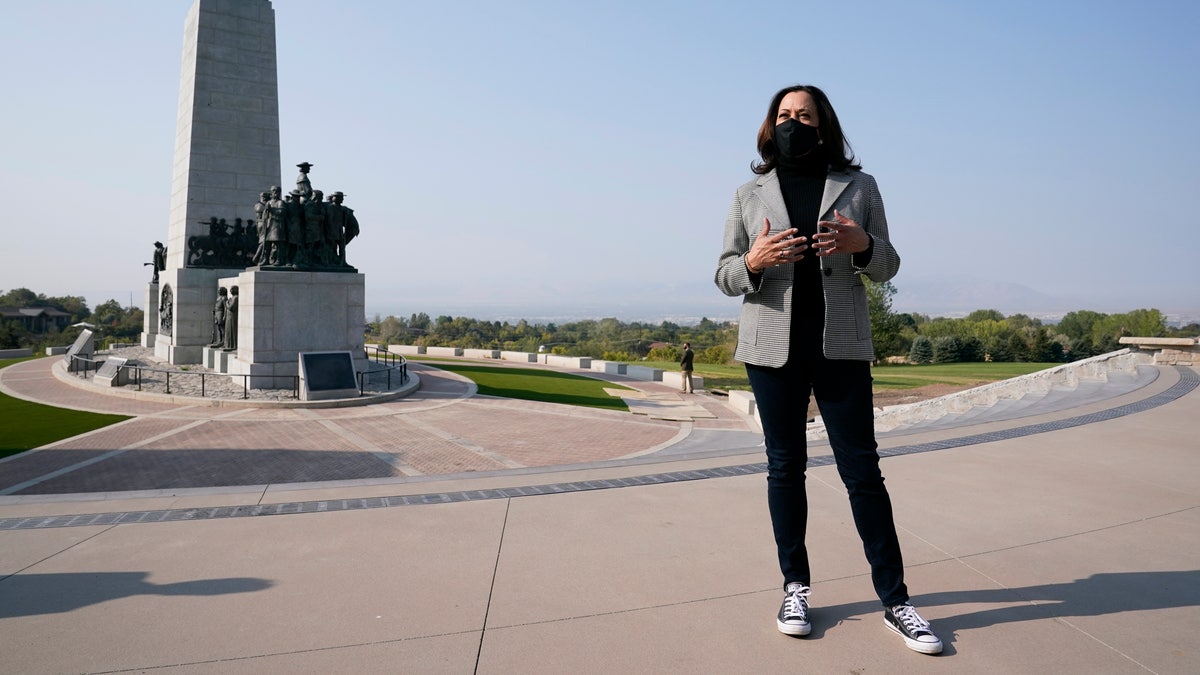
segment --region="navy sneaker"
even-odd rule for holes
[[[920,616],[916,609],[909,602],[885,609],[884,622],[887,627],[903,637],[906,645],[909,649],[926,654],[939,654],[943,648],[942,642],[932,631],[930,624]]]
[[[808,619],[808,603],[807,598],[811,591],[809,587],[797,582],[789,582],[785,588],[785,596],[777,617],[777,626],[779,631],[785,634],[795,636],[805,636],[811,632],[811,625]]]

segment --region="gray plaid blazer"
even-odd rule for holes
[[[738,187],[725,224],[723,247],[714,281],[726,296],[743,296],[735,358],[746,363],[770,367],[782,367],[788,359],[793,289],[793,264],[769,268],[759,276],[757,285],[746,267],[744,257],[762,228],[764,216],[770,220],[773,234],[791,227],[776,173],[772,171]],[[820,258],[825,305],[824,354],[828,359],[875,360],[866,293],[861,274],[878,283],[889,281],[897,273],[901,259],[890,242],[882,199],[873,176],[859,171],[829,171],[820,208],[821,220],[833,220],[834,209],[861,225],[873,240],[873,254],[866,268],[855,267],[851,254],[836,254]]]

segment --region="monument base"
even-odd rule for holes
[[[154,343],[155,354],[157,358],[176,365],[203,363],[203,349],[213,341],[213,306],[217,298],[218,280],[239,273],[241,269],[229,268],[182,268],[166,270],[160,273],[159,293],[156,306],[160,308],[167,306],[170,310],[170,330],[163,327],[160,314],[159,331]],[[163,297],[167,295],[171,296],[169,302]]]
[[[154,349],[156,358],[175,365],[198,364],[202,362],[202,346],[176,345],[165,341],[160,337],[155,340]]]
[[[356,371],[366,370],[367,364],[364,349],[365,305],[365,275],[357,273],[249,270],[235,277],[221,278],[220,285],[239,287],[236,357],[228,359],[228,374],[249,376],[250,388],[293,389],[299,374],[298,356],[302,352],[346,351],[351,353]],[[242,377],[235,378],[241,384]]]

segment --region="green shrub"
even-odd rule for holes
[[[650,350],[646,360],[653,361],[669,361],[678,362],[680,359],[680,353],[676,347],[672,346],[665,346],[663,347],[656,347]]]

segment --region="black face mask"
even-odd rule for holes
[[[795,160],[805,157],[821,144],[820,134],[818,128],[801,123],[793,119],[789,119],[774,128],[774,141],[782,160]]]

